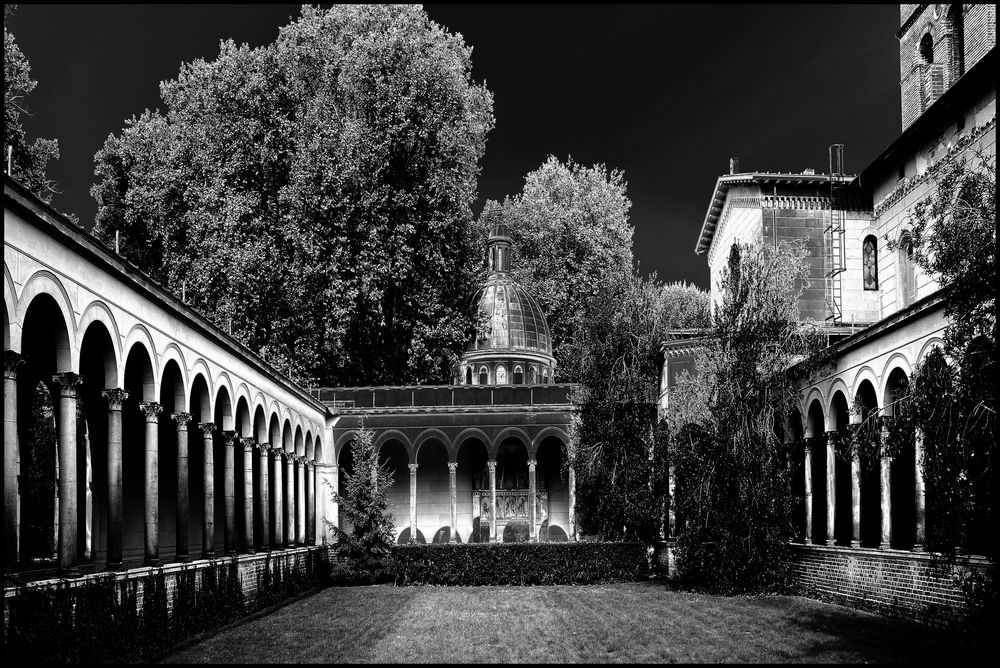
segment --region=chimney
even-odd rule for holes
[[[815,175],[815,169],[813,168],[807,168],[802,171],[803,176],[804,175]]]
[[[739,161],[738,157],[731,157],[729,163],[729,175],[736,174],[739,170]]]

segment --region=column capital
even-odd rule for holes
[[[448,462],[447,465],[449,469],[449,471],[454,473],[457,469],[458,463],[456,462]]]
[[[271,449],[269,443],[265,442],[261,442],[256,444],[257,449],[260,455],[268,455]]]
[[[252,452],[256,447],[256,443],[254,439],[248,438],[240,438],[239,441],[243,448],[243,452]]]
[[[537,464],[537,460],[529,460],[527,461],[528,467],[530,472],[534,472],[536,468]]]
[[[285,454],[283,449],[276,447],[270,449],[271,455],[275,461],[279,461],[283,458]]]
[[[316,465],[316,462],[312,460],[307,460],[305,461],[305,465],[307,469],[314,469]]]
[[[487,462],[487,466],[489,470],[491,473],[495,472],[497,462],[495,461],[497,460],[488,460]]]
[[[128,392],[120,388],[110,388],[102,391],[102,397],[106,399],[108,403],[109,410],[122,410],[123,403],[129,396]]]
[[[19,353],[9,350],[4,350],[4,379],[16,379],[17,371],[18,368],[26,362],[25,357]]]
[[[188,425],[194,417],[190,413],[182,412],[175,412],[171,413],[171,417],[177,424],[179,430],[187,429]]]
[[[52,378],[53,382],[60,386],[60,397],[76,398],[76,388],[83,383],[83,378],[78,374],[70,372],[55,374]]]
[[[227,430],[221,432],[226,446],[231,447],[235,445],[237,439],[238,433],[234,430]]]
[[[412,463],[408,465],[411,473],[414,474],[417,472],[418,464],[414,463]]]
[[[160,413],[162,412],[162,406],[156,402],[144,402],[139,404],[140,411],[144,413],[147,422],[156,422]]]
[[[824,432],[824,433],[828,441],[836,438],[839,436],[840,432],[836,430],[831,430]]]
[[[205,438],[210,438],[215,430],[216,426],[213,422],[205,422],[203,423],[199,423],[198,426],[202,431]]]
[[[302,456],[298,455],[294,455],[294,462],[295,462],[297,466],[303,466],[306,460],[304,455]]]

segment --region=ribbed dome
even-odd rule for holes
[[[479,309],[487,318],[483,331],[478,332],[468,351],[527,351],[540,353],[547,356],[552,356],[551,336],[540,305],[529,293],[504,273],[492,277],[473,297]]]

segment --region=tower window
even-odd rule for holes
[[[533,385],[537,383],[537,366],[531,365],[529,372],[529,383]]]
[[[934,63],[934,54],[933,39],[930,33],[925,33],[919,43],[918,53],[922,62],[926,64],[930,64]]]
[[[473,381],[473,375],[471,367],[466,367],[466,373],[465,375],[466,379],[466,383],[467,385],[471,385]]]
[[[915,283],[913,255],[914,251],[911,237],[909,231],[904,231],[900,237],[898,264],[900,303],[902,307],[910,306],[915,300],[916,287]]]
[[[513,384],[520,385],[524,383],[524,378],[523,369],[520,365],[514,366],[513,375]]]
[[[870,235],[863,240],[863,286],[864,290],[878,290],[877,243],[876,236]]]
[[[485,366],[481,366],[479,370],[479,385],[488,385],[489,381],[488,376],[488,368]]]
[[[496,385],[503,385],[507,383],[507,373],[505,365],[498,365],[496,369]]]

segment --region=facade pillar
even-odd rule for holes
[[[244,520],[244,550],[248,553],[255,553],[254,534],[254,497],[253,474],[253,461],[256,451],[256,442],[249,438],[240,439],[243,450],[243,478],[244,500],[243,508]]]
[[[496,531],[496,461],[490,459],[487,463],[488,468],[489,482],[490,506],[490,529],[489,542],[497,542]]]
[[[189,448],[188,425],[192,419],[192,414],[184,412],[176,412],[171,415],[177,425],[177,489],[176,512],[176,558],[183,563],[189,560],[189,517],[190,511],[189,482]]]
[[[315,511],[316,507],[315,490],[316,484],[316,471],[315,462],[306,460],[304,464],[305,486],[305,538],[306,544],[311,545],[315,544],[316,515]]]
[[[576,485],[575,482],[575,469],[571,464],[568,468],[568,521],[570,532],[570,539],[574,541],[578,539],[575,516]]]
[[[417,470],[418,464],[412,462],[409,466],[410,475],[409,498],[409,512],[410,528],[409,543],[414,544],[417,542],[416,504],[417,490]]]
[[[923,431],[919,428],[915,428],[914,454],[915,461],[914,500],[915,540],[913,550],[920,552],[925,551],[926,537],[926,498],[924,474],[924,456]]]
[[[18,450],[17,417],[17,370],[25,361],[23,356],[7,349],[4,353],[4,407],[3,411],[4,429],[4,531],[3,535],[4,553],[4,572],[9,573],[16,569],[18,560],[18,477],[17,472]]]
[[[111,570],[122,569],[123,527],[122,455],[122,409],[124,401],[128,398],[128,394],[124,389],[112,388],[103,391],[102,396],[108,401],[107,470],[107,520],[108,524],[107,545],[107,567]]]
[[[885,455],[885,444],[887,437],[887,430],[883,428],[881,435],[881,443],[882,455],[880,465],[880,488],[881,510],[881,537],[879,549],[890,549],[891,543],[891,458]]]
[[[306,507],[305,460],[304,456],[297,456],[295,459],[296,481],[296,545],[306,545]]]
[[[145,417],[144,479],[144,509],[145,565],[159,565],[158,548],[158,438],[158,417],[162,410],[161,405],[155,402],[140,403],[140,409]]]
[[[259,494],[256,500],[256,506],[261,526],[261,534],[258,538],[259,548],[263,551],[269,550],[272,542],[270,528],[270,517],[269,462],[269,454],[270,448],[268,443],[261,443],[257,445],[259,460]]]
[[[812,544],[813,532],[813,522],[812,503],[813,499],[812,460],[813,438],[805,438],[804,474],[805,490],[804,494],[805,514],[805,529],[804,544]]]
[[[331,514],[332,516],[329,521],[336,527],[341,528],[340,521],[338,496],[333,496],[331,504]],[[339,467],[336,463],[330,466],[330,480],[334,491],[339,495]]]
[[[836,459],[835,446],[838,432],[829,430],[826,434],[826,501],[827,505],[826,528],[826,545],[835,545],[836,493]]]
[[[536,470],[537,460],[528,460],[529,509],[529,540],[533,542],[538,542],[537,525],[537,509],[536,486]]]
[[[285,532],[285,542],[287,546],[291,547],[295,545],[296,541],[296,532],[295,523],[296,517],[295,494],[295,473],[294,469],[295,465],[294,461],[295,455],[291,453],[286,453],[285,458],[284,498],[285,516],[284,520]]]
[[[457,462],[448,462],[449,474],[450,523],[450,528],[449,543],[458,543],[457,528]]]
[[[235,510],[235,451],[237,436],[237,431],[224,431],[223,435],[224,439],[224,469],[223,473],[224,495],[224,550],[227,557],[236,553]]]
[[[272,469],[274,488],[272,512],[273,518],[273,529],[272,542],[275,548],[281,549],[285,544],[284,519],[284,495],[283,474],[284,468],[283,459],[284,453],[282,449],[276,447],[271,449]]]
[[[78,520],[77,497],[77,459],[76,388],[82,383],[82,379],[78,374],[67,372],[54,375],[53,380],[59,387],[58,463],[59,470],[58,487],[58,498],[59,504],[58,519],[59,535],[58,548],[60,568],[65,571],[77,571],[77,546]]]
[[[198,424],[203,434],[203,495],[202,552],[204,558],[214,558],[214,479],[213,474],[214,464],[213,441],[214,423],[208,422]]]
[[[860,547],[861,500],[861,472],[859,456],[857,452],[853,452],[851,462],[851,478],[852,526],[851,547]]]
[[[674,468],[670,463],[668,470],[668,496],[667,501],[668,505],[667,516],[667,537],[672,540],[676,537],[677,523],[675,504],[675,500],[676,478]]]

